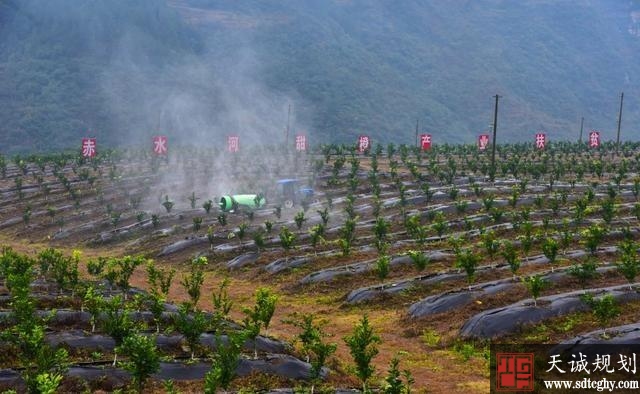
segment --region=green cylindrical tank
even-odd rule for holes
[[[261,196],[257,198],[258,195],[254,194],[241,194],[243,195],[223,196],[221,197],[219,203],[220,209],[223,211],[234,211],[239,208],[250,209],[254,209],[259,208],[264,206],[266,202],[265,198]]]

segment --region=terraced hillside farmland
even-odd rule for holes
[[[326,146],[312,154],[294,154],[275,148],[250,149],[234,154],[185,147],[159,159],[143,151],[105,152],[90,162],[68,154],[3,159],[0,163],[0,241],[6,246],[1,259],[3,331],[24,326],[28,336],[3,336],[0,382],[2,388],[61,384],[62,391],[109,390],[129,384],[150,392],[201,391],[212,387],[250,390],[288,388],[326,390],[368,387],[391,390],[392,384],[412,385],[413,392],[487,392],[489,387],[489,343],[553,343],[583,340],[585,336],[608,343],[639,339],[638,237],[640,214],[640,144],[633,143],[589,149],[585,145],[556,143],[541,151],[528,144],[498,146],[495,170],[488,155],[473,146],[437,146],[425,153],[406,146],[378,146],[363,156],[344,146]],[[275,194],[279,178],[296,178],[314,188],[314,197],[288,209]],[[380,351],[373,358],[374,374],[356,366],[351,355],[354,336],[365,333],[372,326],[371,345]],[[268,202],[264,207],[232,213],[218,209],[220,195],[262,193]],[[141,374],[137,355],[159,355]],[[395,380],[394,359],[411,374]]]

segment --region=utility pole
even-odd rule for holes
[[[495,162],[496,142],[497,128],[498,106],[498,102],[500,97],[497,93],[494,97],[495,97],[495,108],[494,112],[493,133],[492,146],[491,169],[490,178],[491,182],[495,182],[495,175],[496,171]]]
[[[291,105],[290,102],[288,106],[287,123],[285,137],[285,149],[288,150],[289,133],[290,127],[290,119],[291,109]]]
[[[616,154],[619,154],[620,138],[621,122],[622,118],[623,102],[624,96],[624,92],[621,92],[620,100],[620,104],[618,120],[617,131],[616,150]]]
[[[579,144],[582,143],[583,130],[584,122],[584,117],[582,117],[581,120],[580,132],[579,137]]]
[[[417,118],[416,122],[415,137],[415,144],[417,148],[419,145],[418,135],[419,131],[419,121]]]

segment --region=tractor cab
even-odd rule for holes
[[[277,181],[277,199],[285,208],[289,209],[304,202],[302,201],[310,202],[314,195],[314,189],[307,187],[299,187],[300,180],[296,179],[282,179]]]

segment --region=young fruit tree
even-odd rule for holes
[[[205,394],[215,394],[218,388],[222,388],[226,394],[231,383],[236,376],[239,364],[242,347],[246,339],[246,333],[243,331],[230,333],[226,342],[222,341],[220,337],[216,337],[216,352],[213,357],[213,361],[211,369],[205,376],[205,386],[204,390]]]
[[[548,281],[543,278],[539,275],[534,275],[523,278],[523,282],[530,293],[534,301],[534,306],[537,306],[537,300],[541,293],[548,285]]]
[[[456,253],[455,260],[455,266],[460,269],[464,269],[467,276],[468,286],[471,291],[471,284],[475,279],[475,273],[480,259],[472,250],[468,249],[464,249]]]
[[[400,371],[399,366],[400,359],[395,355],[390,362],[389,369],[382,388],[382,392],[385,394],[402,394],[411,393],[411,386],[414,382],[413,376],[408,370]],[[401,380],[404,375],[405,381]]]
[[[257,348],[256,339],[259,334],[262,327],[267,331],[274,313],[278,297],[277,295],[273,294],[271,290],[267,288],[259,288],[255,294],[255,305],[251,308],[246,308],[242,311],[245,315],[244,323],[248,338],[254,342],[254,358],[257,358]]]
[[[608,233],[607,229],[597,224],[596,224],[589,227],[581,232],[582,237],[582,241],[589,252],[593,257],[596,253],[598,248],[604,237]]]
[[[375,367],[371,363],[372,359],[377,355],[379,351],[377,346],[381,341],[380,337],[374,333],[373,329],[370,325],[367,315],[364,315],[358,325],[355,326],[352,334],[345,337],[344,340],[349,348],[352,357],[356,365],[355,370],[357,376],[362,383],[363,393],[368,392],[367,383],[375,371]]]
[[[102,316],[102,328],[103,332],[112,337],[116,344],[116,349],[114,349],[114,359],[113,364],[115,367],[117,360],[117,350],[123,342],[124,339],[132,334],[135,330],[135,325],[130,316],[130,310],[127,304],[123,302],[122,297],[118,295],[104,302],[104,313]]]
[[[130,373],[133,379],[133,383],[138,393],[142,393],[146,382],[149,377],[160,369],[160,356],[157,351],[156,340],[155,336],[149,336],[135,333],[123,339],[122,344],[118,347],[117,351],[124,355],[127,355],[127,361],[121,363],[124,369]]]
[[[113,259],[110,263],[117,272],[116,283],[122,290],[125,301],[127,298],[130,287],[130,279],[137,267],[141,265],[146,261],[143,257],[139,256],[134,257],[132,256],[125,256],[121,258]]]
[[[320,381],[322,374],[322,370],[327,360],[337,349],[337,344],[325,342],[322,339],[324,335],[321,331],[319,335],[314,341],[312,341],[309,346],[309,350],[312,354],[310,376],[312,384],[311,389],[311,394],[313,394],[315,385]]]
[[[597,277],[597,264],[595,259],[590,258],[585,261],[579,265],[574,265],[568,269],[568,274],[576,278],[580,283],[583,290],[586,286],[588,281]]]
[[[294,217],[294,221],[299,232],[301,230],[302,226],[306,220],[305,213],[304,211],[299,211]]]
[[[543,253],[548,260],[551,265],[552,271],[553,272],[557,257],[559,249],[558,243],[555,239],[550,237],[546,237],[542,244],[542,249]]]
[[[165,195],[165,198],[161,205],[164,207],[167,213],[170,213],[174,205],[174,202],[169,199],[168,195]]]
[[[97,292],[93,286],[89,286],[86,290],[83,299],[82,308],[83,312],[85,309],[90,315],[90,320],[92,328],[91,333],[95,332],[95,327],[99,317],[102,312],[103,308],[104,300],[103,296]]]
[[[373,230],[377,240],[381,242],[385,240],[387,235],[390,228],[391,223],[383,218],[384,217],[377,217],[373,227]]]
[[[518,255],[517,251],[513,243],[509,240],[504,240],[501,245],[502,245],[502,249],[501,253],[503,257],[509,266],[510,270],[513,275],[513,278],[515,281],[517,272],[519,269],[521,264]]]
[[[189,347],[191,360],[195,360],[195,354],[200,344],[200,336],[206,331],[209,326],[209,320],[202,311],[194,309],[190,303],[187,302],[182,304],[174,318],[174,325],[177,331],[182,334]]]
[[[391,257],[387,255],[381,255],[376,261],[376,266],[375,270],[378,278],[382,283],[386,279],[390,271],[390,267]]]
[[[204,256],[192,259],[189,274],[184,276],[181,282],[190,298],[191,304],[195,307],[197,304],[201,295],[201,288],[204,281],[204,266],[208,264],[208,259]]]
[[[429,257],[424,253],[420,251],[411,250],[407,252],[414,266],[418,271],[422,271],[425,269],[429,262]]]
[[[290,231],[288,227],[284,226],[283,226],[280,231],[279,236],[281,245],[285,251],[285,259],[286,257],[287,259],[289,250],[292,248],[296,238],[296,235],[292,232]]]
[[[207,214],[209,214],[211,209],[213,206],[213,202],[212,200],[208,200],[204,202],[202,206],[206,213]]]
[[[212,296],[213,309],[211,322],[213,331],[217,334],[221,331],[223,324],[228,317],[232,307],[233,303],[228,294],[228,289],[230,282],[228,278],[225,278],[220,284],[217,293],[213,293]]]
[[[611,294],[607,294],[599,298],[595,298],[593,294],[587,293],[582,296],[582,300],[591,308],[594,316],[598,321],[603,330],[603,337],[607,338],[606,329],[611,321],[620,314],[620,309],[615,299]]]
[[[623,241],[618,248],[620,256],[620,260],[616,265],[618,270],[629,283],[629,289],[632,290],[632,284],[635,280],[635,278],[640,272],[640,261],[637,254],[638,244],[632,241]]]
[[[318,244],[324,241],[325,228],[323,224],[319,223],[319,224],[315,225],[309,229],[309,231],[310,241],[315,253],[317,254],[317,252],[316,248]]]
[[[152,292],[157,292],[162,294],[166,298],[168,297],[168,293],[170,289],[173,278],[176,272],[176,270],[172,268],[170,269],[166,269],[158,268],[152,260],[148,260],[146,266],[147,276],[147,280],[150,288]]]

